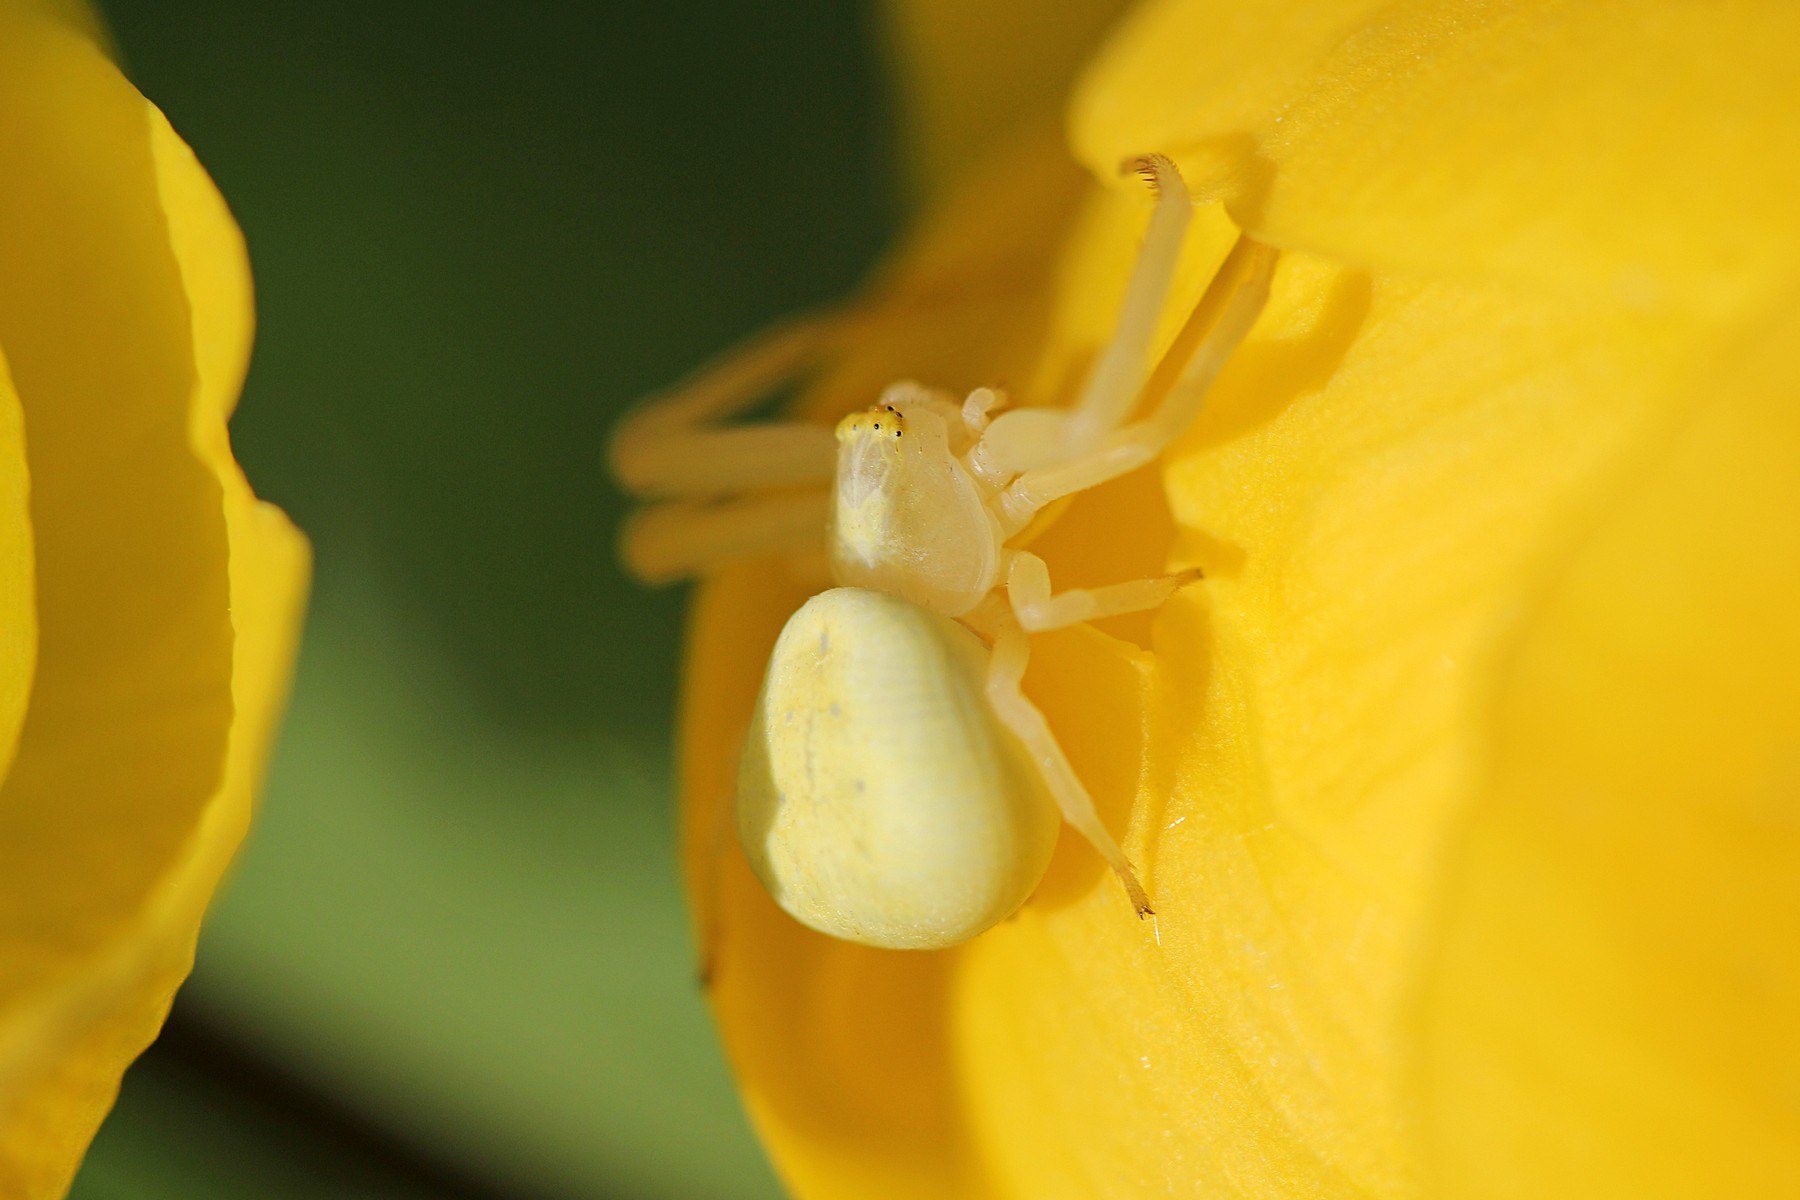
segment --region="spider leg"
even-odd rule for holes
[[[767,331],[625,417],[615,431],[609,448],[613,472],[628,492],[646,498],[721,496],[750,490],[823,482],[831,477],[835,463],[835,441],[831,429],[804,422],[772,422],[726,428],[716,424],[749,408],[812,363],[845,321],[841,314],[827,314],[800,319]]]
[[[620,529],[620,555],[627,569],[644,583],[663,583],[699,574],[730,560],[768,555],[784,555],[799,560],[822,550],[830,519],[830,493],[818,488],[711,502],[688,500],[669,501],[632,514]]]
[[[1129,165],[1148,178],[1158,199],[1129,282],[1113,336],[1099,357],[1069,415],[1063,431],[1066,446],[1089,447],[1119,426],[1134,408],[1150,368],[1148,354],[1156,323],[1167,297],[1191,217],[1192,201],[1186,186],[1173,162],[1162,155],[1149,155]]]
[[[1023,551],[1013,551],[1008,569],[1006,587],[1011,609],[1021,627],[1028,632],[1045,632],[1107,617],[1159,608],[1179,587],[1201,578],[1201,571],[1195,569],[1110,585],[1095,589],[1071,589],[1053,593],[1046,563],[1037,555]]]
[[[1023,695],[1020,685],[1030,655],[1025,632],[1015,621],[1005,621],[996,635],[986,689],[988,698],[1001,722],[1019,738],[1035,763],[1065,820],[1093,846],[1117,874],[1140,917],[1151,916],[1153,909],[1131,863],[1101,821],[1091,799],[1050,730],[1040,710]]]
[[[1158,405],[1148,416],[1111,433],[1097,447],[1058,463],[1023,472],[1002,494],[999,501],[1003,526],[1010,529],[1022,528],[1040,509],[1062,497],[1100,485],[1154,460],[1191,425],[1215,379],[1256,321],[1266,303],[1277,251],[1247,238],[1240,238],[1177,339],[1176,350],[1185,342],[1196,343]]]

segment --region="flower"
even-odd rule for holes
[[[246,367],[251,334],[250,284],[240,234],[194,156],[100,50],[93,16],[73,5],[3,0],[0,12],[0,320],[0,882],[0,1194],[39,1198],[62,1195],[130,1060],[153,1039],[190,961],[200,915],[244,828],[283,695],[303,601],[307,545],[279,512],[256,501],[231,456],[224,427]]]
[[[1146,150],[1174,155],[1207,211],[1165,323],[1190,306],[1235,226],[1284,250],[1270,306],[1187,437],[1155,468],[1078,498],[1039,545],[1061,584],[1088,585],[1198,563],[1208,575],[1148,622],[1039,638],[1028,683],[1157,898],[1158,926],[1139,925],[1092,853],[1067,835],[1039,893],[1016,918],[962,948],[928,955],[872,951],[812,934],[783,917],[714,834],[764,657],[798,595],[766,569],[733,569],[702,588],[693,619],[684,719],[685,856],[698,911],[715,941],[714,1008],[752,1116],[794,1194],[804,1197],[1787,1195],[1800,1188],[1800,572],[1799,149],[1789,57],[1800,15],[1779,5],[1261,3],[1155,0],[1133,9],[1084,67],[1067,112],[1067,142],[1093,183],[1070,173],[1061,141],[1021,135],[1011,156],[924,136],[936,212],[873,290],[879,328],[846,347],[808,399],[821,416],[859,406],[893,377],[958,388],[1009,381],[1034,402],[1057,402],[1106,333],[1147,205],[1116,164]],[[1032,55],[1031,7],[995,1],[979,7],[1010,30],[993,70]],[[981,93],[913,59],[913,91],[950,108]],[[922,0],[896,6],[916,57],[948,19]]]

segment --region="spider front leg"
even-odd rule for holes
[[[614,477],[636,497],[654,499],[726,496],[749,490],[821,483],[831,479],[835,462],[835,440],[829,427],[803,422],[771,422],[729,427],[718,423],[751,407],[813,363],[842,324],[843,317],[827,315],[801,319],[765,332],[702,370],[665,395],[655,397],[621,421],[612,436],[610,454]]]
[[[1166,362],[1180,364],[1178,374],[1167,383],[1162,400],[1148,416],[1111,432],[1092,447],[1022,472],[998,497],[1002,525],[1008,532],[1023,528],[1044,507],[1065,496],[1103,484],[1153,461],[1192,424],[1217,376],[1258,319],[1267,300],[1277,254],[1274,249],[1241,236],[1177,338]],[[1148,390],[1155,391],[1160,380],[1152,378]]]
[[[829,508],[827,487],[835,472],[836,444],[831,429],[795,421],[729,426],[720,423],[744,411],[812,364],[844,323],[842,315],[805,318],[765,333],[622,420],[609,447],[615,476],[636,498],[661,501],[627,519],[621,533],[621,556],[629,570],[644,582],[659,583],[699,574],[731,559],[767,554],[820,555]]]
[[[1065,410],[1026,408],[999,414],[989,427],[987,397],[969,411],[967,428],[980,439],[968,463],[978,477],[997,485],[1029,471],[1067,461],[1098,446],[1130,416],[1151,373],[1150,349],[1159,315],[1166,304],[1192,214],[1192,199],[1172,159],[1152,153],[1125,164],[1150,183],[1157,200],[1134,266],[1114,329],[1073,404]]]
[[[643,583],[662,584],[698,575],[729,561],[759,556],[784,556],[803,564],[824,555],[831,508],[829,493],[823,487],[718,501],[670,501],[630,515],[621,527],[618,546],[622,562]]]
[[[1039,556],[1025,551],[1011,551],[1006,587],[1011,609],[1020,626],[1028,632],[1045,632],[1099,619],[1158,608],[1181,587],[1203,577],[1198,568],[1091,589],[1069,589],[1059,593],[1052,592],[1047,565]]]
[[[1149,370],[1149,351],[1157,320],[1168,296],[1192,214],[1192,198],[1177,168],[1168,157],[1152,153],[1127,164],[1151,185],[1157,200],[1129,282],[1113,335],[1097,360],[1068,417],[1063,433],[1066,445],[1091,445],[1129,417]]]
[[[1014,619],[1003,620],[995,636],[986,687],[988,700],[1002,723],[1024,744],[1065,820],[1096,849],[1118,876],[1141,919],[1154,911],[1131,863],[1101,821],[1090,796],[1061,749],[1040,710],[1024,696],[1020,685],[1030,656],[1026,632]]]

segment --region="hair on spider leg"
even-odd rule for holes
[[[1173,161],[1164,154],[1147,154],[1127,158],[1121,162],[1119,170],[1120,175],[1137,174],[1150,189],[1153,197],[1160,197],[1164,175],[1176,171]]]

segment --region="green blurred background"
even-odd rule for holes
[[[198,965],[164,1037],[134,1069],[75,1186],[78,1200],[217,1197],[750,1198],[777,1192],[740,1113],[698,995],[673,858],[670,725],[682,595],[638,591],[613,568],[610,542],[622,506],[602,472],[605,431],[623,406],[766,321],[851,289],[892,231],[895,175],[878,29],[868,7],[823,0],[521,5],[359,0],[108,0],[125,69],[197,150],[245,227],[258,280],[260,336],[233,437],[252,482],[310,532],[318,555],[316,587],[292,710],[254,834],[202,937]]]

